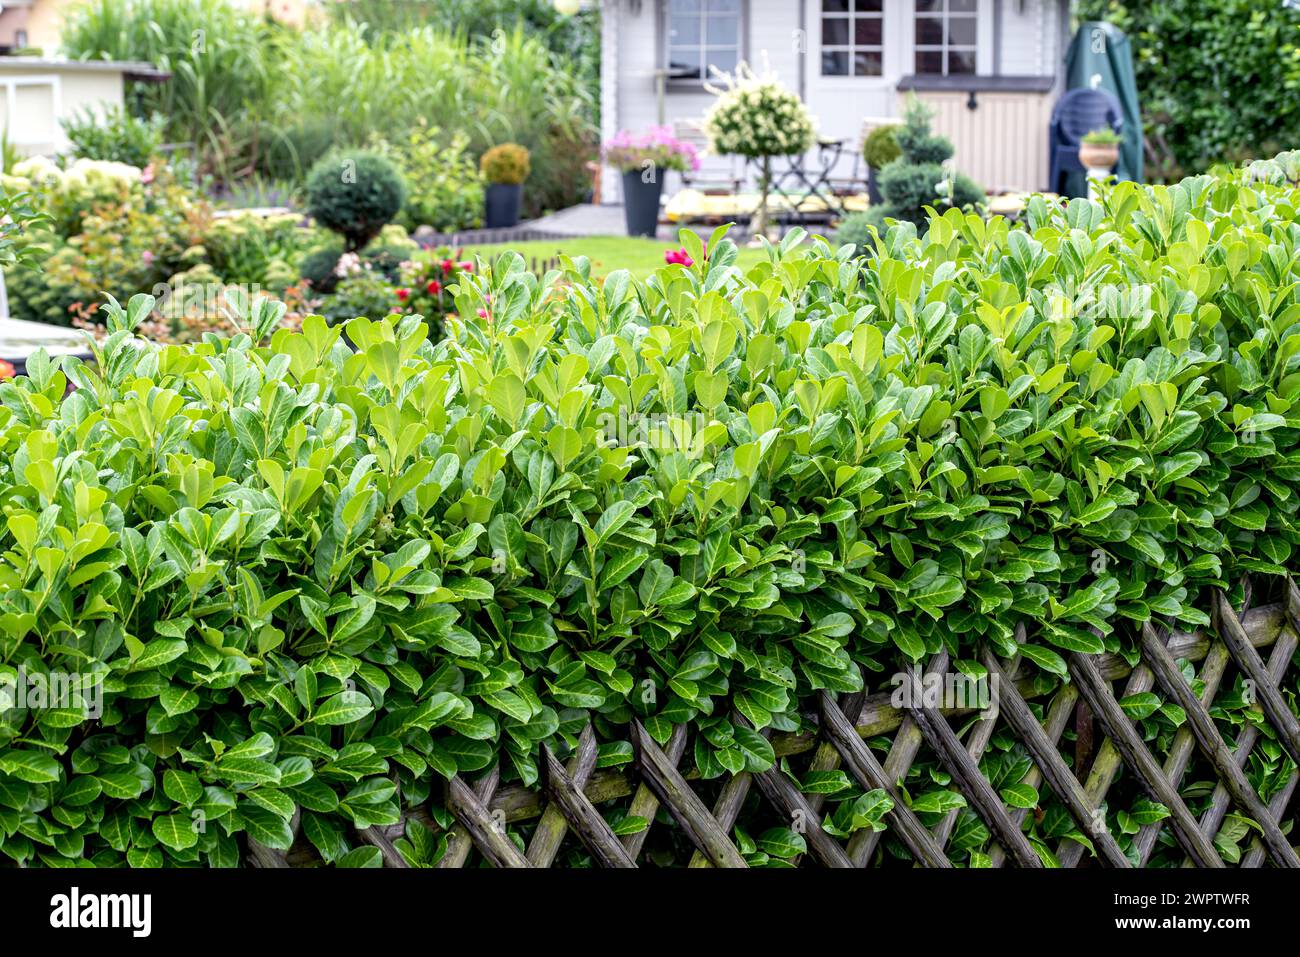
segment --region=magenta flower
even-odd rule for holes
[[[682,249],[669,249],[665,251],[664,258],[666,263],[671,264],[679,264],[686,267],[694,266],[694,261],[684,248]]]

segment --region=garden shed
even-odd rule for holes
[[[991,191],[1044,189],[1047,185],[1047,132],[1053,102],[1064,87],[1063,59],[1070,37],[1069,0],[603,0],[602,121],[606,138],[618,130],[688,123],[702,115],[712,99],[705,87],[712,67],[729,72],[742,60],[758,65],[766,61],[784,84],[800,94],[819,121],[820,135],[845,143],[836,174],[850,176],[865,124],[898,116],[907,97],[914,94],[935,109],[935,128],[955,142],[955,164]],[[617,176],[608,172],[603,195],[617,198]]]

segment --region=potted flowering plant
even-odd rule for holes
[[[767,70],[760,74],[742,61],[733,75],[714,70],[724,83],[722,87],[706,86],[717,98],[705,116],[704,129],[709,138],[711,151],[721,155],[739,155],[757,163],[759,170],[759,197],[751,231],[755,237],[764,236],[767,230],[769,197],[772,181],[772,158],[801,155],[814,145],[816,134],[814,121],[800,97],[780,84],[773,73]]]
[[[667,126],[652,126],[645,133],[636,134],[623,130],[604,144],[605,161],[623,174],[623,191],[625,214],[628,235],[653,237],[656,232],[663,181],[662,172],[669,170],[683,172],[699,170],[700,163],[695,146],[675,137]]]

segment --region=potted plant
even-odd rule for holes
[[[751,227],[753,238],[765,236],[769,217],[768,203],[773,181],[772,161],[776,157],[790,157],[802,155],[816,143],[815,123],[798,95],[782,86],[771,71],[758,74],[746,63],[741,62],[733,74],[718,74],[723,86],[706,85],[705,89],[718,97],[705,115],[704,126],[713,153],[721,155],[740,155],[758,165],[759,195]]]
[[[867,166],[868,197],[871,204],[877,205],[883,202],[877,179],[878,173],[889,163],[901,156],[901,151],[896,138],[896,133],[899,128],[897,124],[887,124],[874,128],[865,138],[863,144],[863,158]]]
[[[1112,170],[1119,160],[1119,147],[1123,137],[1110,128],[1100,128],[1090,132],[1083,137],[1079,151],[1079,161],[1087,170]]]
[[[695,147],[676,138],[667,126],[654,126],[641,135],[622,130],[604,145],[605,162],[622,172],[626,228],[629,236],[653,237],[657,229],[664,172],[668,170],[683,172],[698,170],[700,165]]]
[[[514,143],[505,143],[491,148],[484,153],[480,162],[480,169],[488,185],[485,196],[485,224],[487,228],[507,228],[515,226],[519,222],[522,203],[522,187],[530,172],[530,153],[525,147]]]

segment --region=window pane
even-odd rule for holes
[[[915,72],[919,74],[943,74],[943,51],[917,51],[915,59]]]
[[[715,49],[709,49],[708,60],[711,65],[724,72],[734,72],[739,58],[736,49]]]
[[[740,0],[705,0],[705,5],[709,13],[717,13],[734,14],[739,12],[740,4]]]
[[[949,45],[966,46],[975,46],[977,42],[977,22],[975,18],[961,17],[951,17],[948,21],[948,41]]]
[[[915,42],[919,45],[933,45],[940,46],[944,44],[943,27],[943,19],[939,17],[917,16],[915,22]]]
[[[849,76],[849,55],[847,51],[822,51],[822,76]]]
[[[935,12],[942,13],[943,9],[943,0],[916,0],[915,4],[915,8],[918,13],[925,12]]]
[[[849,21],[845,18],[833,18],[827,17],[822,20],[822,45],[847,45],[849,41]]]
[[[669,37],[671,45],[698,45],[701,41],[701,21],[699,17],[673,17],[670,22]]]
[[[854,7],[858,12],[882,12],[883,8],[883,0],[855,0]]]
[[[877,51],[869,52],[860,51],[855,54],[855,63],[854,76],[879,76],[883,75],[882,53]]]
[[[706,22],[707,37],[706,42],[710,45],[736,45],[738,41],[738,19],[733,17],[710,17]]]
[[[846,13],[849,9],[849,0],[823,0],[823,12],[828,13]]]
[[[700,50],[696,49],[671,49],[669,56],[669,71],[675,77],[686,79],[702,79]]]
[[[948,54],[948,74],[976,74],[976,52],[972,50],[950,50]]]
[[[702,0],[671,0],[670,11],[673,15],[680,14],[694,14],[698,15],[701,9]]]
[[[948,5],[949,12],[954,13],[972,13],[976,12],[977,3],[976,0],[949,0]]]
[[[855,43],[860,46],[879,46],[882,42],[882,20],[878,18],[858,18],[855,22]]]

